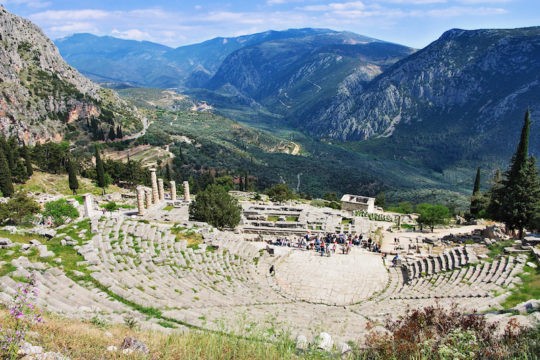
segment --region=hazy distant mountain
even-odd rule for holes
[[[179,47],[175,49],[154,43],[143,41],[124,40],[108,36],[97,36],[89,34],[77,34],[64,38],[55,41],[63,57],[73,66],[86,75],[100,82],[126,83],[135,86],[166,88],[175,87],[199,87],[204,85],[215,73],[225,58],[233,52],[241,48],[272,40],[302,38],[331,31],[323,29],[292,29],[283,31],[270,31],[249,35],[227,38],[219,37],[197,44]],[[354,34],[355,41],[369,39]]]
[[[68,132],[79,134],[81,129],[88,130],[86,125],[93,118],[98,120],[97,124],[106,133],[111,126],[123,125],[125,134],[142,126],[137,110],[130,106],[110,90],[101,88],[80,74],[66,63],[52,42],[31,22],[10,13],[0,6],[0,38],[2,42],[0,49],[0,81],[2,90],[0,94],[0,131],[7,135],[13,135],[28,143],[42,142],[48,140],[59,141]]]
[[[514,148],[525,110],[530,106],[533,119],[540,118],[540,27],[507,30],[481,30],[469,31],[454,29],[445,33],[432,44],[399,62],[368,84],[345,83],[326,109],[303,119],[298,125],[319,137],[342,140],[359,140],[377,137],[390,137],[384,144],[385,149],[393,148],[396,156],[406,158],[423,158],[437,167],[463,159],[486,160],[509,156]],[[535,121],[532,132],[531,144],[533,153],[540,154],[540,121]]]
[[[313,113],[318,109],[324,107],[328,100],[336,94],[340,85],[344,81],[364,85],[383,72],[391,65],[414,52],[411,48],[361,36],[353,33],[327,30],[320,30],[301,37],[265,41],[255,45],[247,46],[232,53],[225,59],[219,69],[206,86],[220,95],[232,98],[242,98],[254,106],[261,106],[273,113],[281,115],[290,121]]]

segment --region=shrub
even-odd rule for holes
[[[2,326],[0,326],[0,357],[3,359],[17,359],[20,346],[25,339],[30,326],[37,323],[41,323],[42,319],[39,311],[35,305],[38,294],[38,289],[34,285],[34,279],[28,279],[28,282],[20,283],[9,308],[9,316],[7,320],[2,322]]]
[[[59,226],[65,224],[68,219],[75,219],[79,217],[79,212],[74,206],[67,202],[67,200],[62,198],[54,201],[49,202],[45,204],[45,208],[42,214],[45,217],[51,217],[55,226]]]
[[[6,223],[18,225],[23,224],[31,224],[31,219],[40,209],[38,203],[24,193],[22,192],[18,192],[4,204],[0,204],[0,223]]]
[[[383,327],[388,331],[383,333],[372,330],[367,336],[366,343],[369,346],[365,353],[371,358],[392,359],[398,358],[409,359],[415,358],[434,359],[505,359],[520,356],[525,352],[535,351],[534,342],[529,342],[530,336],[522,336],[528,333],[513,320],[508,321],[504,334],[497,336],[498,323],[488,323],[483,315],[475,313],[467,314],[460,312],[455,305],[450,308],[445,308],[438,305],[414,310],[409,310],[403,318],[393,321],[388,319]]]
[[[113,212],[119,209],[119,205],[116,202],[112,201],[103,205],[102,208],[110,212]]]

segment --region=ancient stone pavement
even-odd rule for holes
[[[276,265],[275,283],[281,290],[283,295],[295,300],[332,305],[349,305],[367,299],[375,293],[384,290],[388,280],[388,273],[383,264],[380,254],[372,253],[360,248],[353,248],[350,254],[342,254],[338,245],[336,253],[328,257],[315,252],[296,249],[290,251],[288,255],[281,258]]]

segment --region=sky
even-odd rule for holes
[[[89,33],[136,40],[146,40],[174,47],[196,43],[216,37],[230,37],[272,30],[309,27],[347,31],[416,48],[422,48],[438,38],[445,31],[452,28],[470,29],[487,28],[510,28],[532,26],[540,26],[540,0],[362,0],[358,1],[322,0],[233,0],[227,1],[161,0],[157,1],[125,0],[62,1],[58,0],[0,0],[7,10],[33,21],[51,38],[56,39],[79,33]]]

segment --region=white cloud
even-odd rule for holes
[[[307,11],[312,11],[316,12],[325,11],[354,11],[363,10],[365,7],[364,3],[358,1],[353,2],[337,3],[330,3],[326,5],[314,5],[306,6],[299,9]]]
[[[48,1],[30,0],[5,0],[1,2],[5,5],[21,5],[26,6],[30,8],[36,8],[34,9],[49,7],[52,3]]]
[[[64,33],[68,34],[79,33],[91,33],[98,34],[99,30],[94,24],[87,22],[71,22],[62,25],[56,26],[51,27],[50,30],[57,33]]]
[[[380,2],[388,3],[392,4],[413,5],[422,5],[439,4],[443,4],[448,2],[448,0],[377,0]]]
[[[304,0],[267,0],[266,3],[266,4],[271,6],[273,5],[277,5],[293,3],[297,3],[304,2]]]
[[[417,16],[426,16],[439,18],[452,17],[458,17],[473,14],[476,16],[498,15],[507,13],[507,10],[500,8],[491,8],[483,7],[479,8],[463,7],[449,7],[451,8],[434,9],[426,11],[415,12],[411,13]]]
[[[514,0],[459,0],[457,1],[463,4],[473,5],[478,4],[500,4],[509,3],[513,1]]]
[[[144,31],[142,31],[138,29],[132,29],[121,31],[117,29],[112,29],[111,34],[112,36],[124,39],[139,40],[139,41],[146,40],[152,40],[152,36],[148,33]]]
[[[30,19],[37,22],[44,21],[44,22],[55,21],[62,21],[85,20],[94,20],[103,19],[111,16],[113,14],[104,10],[87,9],[83,10],[50,10],[30,15]]]

